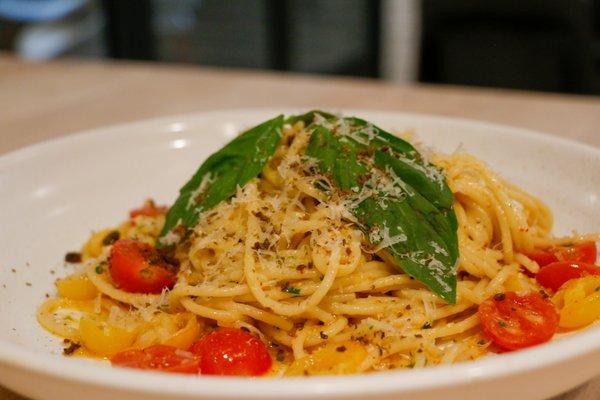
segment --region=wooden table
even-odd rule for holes
[[[600,98],[512,91],[429,85],[397,86],[374,80],[308,76],[232,70],[219,70],[184,66],[139,64],[116,64],[74,61],[66,61],[43,64],[24,63],[5,55],[0,57],[0,154],[43,140],[90,128],[153,117],[235,107],[289,107],[358,108],[417,112],[476,119],[534,129],[584,142],[600,147]],[[556,399],[557,400],[595,400],[600,398],[600,378]],[[22,400],[19,396],[0,388],[0,400]]]

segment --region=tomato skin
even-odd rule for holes
[[[203,374],[216,375],[259,376],[267,372],[273,363],[264,343],[254,336],[242,330],[233,328],[221,328],[204,336],[190,347],[189,351],[201,358],[201,368]]]
[[[556,252],[556,256],[559,261],[577,261],[586,263],[595,264],[597,259],[597,250],[595,242],[586,242],[580,244],[576,246],[568,247],[563,247],[559,248]]]
[[[566,282],[572,279],[580,278],[585,275],[600,275],[600,266],[582,262],[555,262],[542,267],[536,276],[537,282],[546,288],[556,291]]]
[[[526,254],[529,258],[536,262],[541,268],[547,265],[558,261],[558,259],[553,251],[549,249],[536,249]]]
[[[504,350],[515,350],[532,346],[549,341],[557,330],[559,321],[559,313],[551,302],[537,293],[532,293],[520,296],[513,292],[506,292],[497,294],[481,303],[478,310],[483,332],[491,341]]]
[[[148,244],[128,239],[120,239],[113,244],[109,259],[111,276],[116,286],[121,289],[133,293],[159,293],[165,288],[172,288],[176,281],[176,275],[175,268],[162,259],[158,251]]]
[[[563,246],[553,247],[546,249],[536,249],[526,255],[537,263],[541,267],[560,261],[569,261],[582,262],[594,264],[597,258],[597,251],[595,242],[585,242],[575,246]]]
[[[111,358],[111,364],[122,367],[178,373],[195,374],[200,374],[200,359],[192,353],[178,349],[174,346],[160,345],[154,345],[141,350],[139,349],[127,350],[119,353]]]
[[[159,215],[166,214],[168,207],[164,206],[157,206],[153,200],[146,200],[142,207],[134,209],[129,212],[130,218],[133,219],[138,216],[142,216],[155,217]]]

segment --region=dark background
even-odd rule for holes
[[[14,52],[28,58],[48,58],[76,56],[198,64],[209,66],[267,69],[311,73],[362,76],[389,79],[382,67],[382,57],[387,50],[382,34],[386,3],[404,0],[98,0],[83,1],[73,9],[53,17],[16,16],[0,7],[0,49]],[[600,95],[600,0],[420,0],[410,0],[419,10],[413,21],[419,28],[415,46],[414,74],[406,79],[414,81]],[[57,23],[71,24],[76,32],[71,44],[53,54],[41,57],[27,53],[19,43],[36,44],[33,35],[25,35],[33,26]],[[89,19],[92,14],[93,28],[78,37],[77,24]],[[40,44],[48,36],[42,29]],[[46,4],[52,0],[36,0]]]

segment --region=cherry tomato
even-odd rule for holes
[[[140,215],[145,216],[154,217],[162,214],[166,214],[168,207],[164,206],[157,206],[153,200],[147,200],[142,207],[135,209],[131,210],[129,214],[131,219],[132,219]]]
[[[154,345],[142,350],[136,349],[124,351],[114,355],[111,359],[111,364],[122,367],[153,370],[157,370],[165,372],[171,372],[193,374],[200,374],[200,358],[190,352],[179,349],[173,346],[161,345]]]
[[[271,358],[264,343],[254,336],[242,330],[233,328],[221,328],[204,336],[190,347],[189,351],[197,355],[201,358],[201,367],[203,374],[218,375],[226,375],[257,376],[262,375],[270,369],[272,362]]]
[[[600,266],[582,262],[555,262],[545,266],[537,273],[536,278],[537,282],[546,288],[556,291],[566,282],[572,279],[580,278],[585,275],[600,275]]]
[[[597,257],[597,250],[595,242],[586,242],[575,246],[565,247],[561,247],[557,250],[555,254],[559,261],[576,261],[593,264],[596,263]]]
[[[557,262],[558,260],[554,252],[550,249],[536,249],[526,254],[529,258],[536,262],[540,267],[544,267],[544,266],[554,262]]]
[[[546,249],[537,249],[527,254],[528,257],[537,262],[540,267],[543,267],[549,264],[560,261],[575,261],[595,264],[597,257],[597,251],[595,242],[585,242],[578,245],[572,246],[559,246]]]
[[[120,239],[113,244],[109,258],[111,276],[117,287],[128,292],[137,293],[159,293],[165,288],[172,288],[176,281],[176,274],[175,267],[165,261],[155,248],[148,244],[128,239]]]
[[[554,305],[548,300],[536,293],[532,293],[521,296],[513,292],[508,292],[496,294],[479,305],[479,314],[484,334],[493,342],[504,350],[514,350],[532,346],[549,341],[558,328],[559,315]]]

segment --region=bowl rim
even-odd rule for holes
[[[173,375],[124,369],[107,368],[100,363],[74,359],[63,359],[47,354],[36,353],[22,346],[0,339],[0,363],[53,379],[141,393],[188,396],[204,395],[220,398],[251,398],[280,399],[283,392],[287,398],[295,399],[318,395],[324,397],[381,395],[395,393],[406,393],[472,384],[474,382],[491,380],[524,372],[531,372],[596,352],[600,354],[600,325],[567,337],[563,337],[546,344],[512,353],[489,357],[469,362],[411,370],[397,370],[368,374],[345,376],[310,377],[310,386],[305,378],[264,378],[256,379],[206,376],[196,377]],[[262,107],[258,108],[237,108],[181,114],[95,128],[40,142],[0,155],[0,175],[12,165],[31,158],[42,152],[74,143],[96,138],[109,132],[127,131],[131,129],[140,130],[145,127],[156,127],[184,121],[199,122],[213,118],[234,120],[242,115],[259,117],[269,113],[290,114],[318,108],[298,107]],[[591,145],[523,128],[468,119],[417,113],[412,113],[379,110],[334,108],[346,114],[368,115],[368,118],[405,118],[444,124],[454,124],[480,130],[491,129],[509,136],[518,136],[553,145],[564,146],[600,159],[600,149]],[[49,369],[47,365],[56,366]]]

